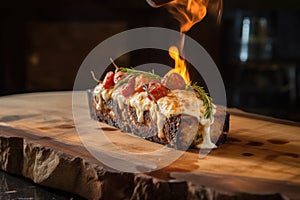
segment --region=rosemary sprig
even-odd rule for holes
[[[122,68],[119,68],[116,70],[124,72],[130,75],[134,75],[136,76],[140,75],[144,75],[145,77],[150,79],[152,80],[156,80],[160,81],[161,79],[161,77],[160,76],[155,74],[152,72],[147,72],[143,71],[130,68],[126,68],[120,67]]]
[[[197,94],[196,94],[198,98],[200,98],[203,102],[205,109],[204,117],[207,118],[207,119],[212,117],[212,111],[213,113],[212,109],[213,110],[212,98],[209,96],[208,95],[203,88],[203,87],[197,85],[197,83],[194,83],[194,84],[190,86],[192,87],[194,91],[196,91]]]

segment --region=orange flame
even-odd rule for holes
[[[175,0],[167,4],[168,11],[180,22],[180,32],[186,32],[196,23],[202,20],[205,16],[207,12],[207,6],[208,0]]]
[[[175,65],[174,69],[170,70],[168,73],[176,72],[180,74],[184,79],[186,83],[186,84],[190,84],[190,78],[185,61],[185,60],[180,57],[178,49],[176,46],[171,46],[169,49],[169,54],[172,59],[174,59],[175,63]]]
[[[207,0],[175,0],[167,4],[167,7],[169,11],[180,23],[180,31],[181,33],[186,32],[196,23],[202,20],[205,16],[207,11],[206,8]],[[171,58],[175,60],[175,65],[174,69],[169,71],[170,74],[174,71],[180,74],[184,79],[186,83],[186,84],[190,84],[190,78],[186,64],[185,60],[180,57],[179,54],[178,48],[174,46],[171,46],[169,50],[169,54]],[[182,52],[184,44],[184,35],[182,35],[180,45],[180,50],[182,54]]]
[[[188,31],[195,24],[201,21],[206,15],[208,11],[217,17],[217,22],[220,23],[220,18],[222,14],[223,4],[223,0],[173,0],[167,4],[167,8],[170,13],[179,21],[180,25],[180,33],[184,33]],[[170,46],[169,53],[170,57],[174,59],[175,63],[175,68],[169,71],[168,73],[176,72],[180,74],[184,79],[187,85],[191,83],[190,78],[186,64],[185,60],[180,57],[179,54],[178,48],[174,46]],[[182,53],[184,45],[184,38],[185,40],[184,34],[181,35],[180,49],[180,53]]]

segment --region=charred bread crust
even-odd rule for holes
[[[203,128],[195,117],[184,114],[172,117],[166,119],[163,126],[164,138],[160,138],[156,135],[158,131],[156,123],[152,119],[149,111],[144,111],[144,122],[142,123],[138,122],[136,112],[131,106],[125,105],[123,110],[120,109],[117,103],[112,99],[102,102],[103,106],[101,110],[97,110],[94,101],[93,102],[92,90],[88,90],[88,96],[90,111],[90,115],[92,119],[108,124],[117,128],[124,132],[130,133],[148,140],[154,142],[169,146],[178,149],[186,149],[195,147],[194,143],[196,135],[191,135],[189,130],[192,128],[196,129]],[[217,109],[215,116],[215,121],[211,129],[211,137],[213,142],[218,146],[226,142],[226,134],[229,130],[229,114],[225,111],[221,109]]]

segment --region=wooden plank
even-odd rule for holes
[[[300,127],[294,124],[275,122],[271,120],[247,116],[247,113],[242,114],[234,114],[236,110],[232,111],[230,123],[230,130],[227,143],[212,151],[206,156],[199,160],[199,150],[190,150],[180,155],[178,159],[161,169],[153,164],[149,158],[149,166],[139,166],[145,170],[157,167],[159,169],[148,173],[150,178],[169,182],[170,178],[185,181],[203,186],[203,177],[208,176],[212,178],[216,176],[220,178],[232,179],[236,184],[238,179],[248,180],[252,183],[263,183],[267,193],[282,193],[293,199],[300,194],[294,191],[300,184]],[[4,137],[20,137],[25,139],[29,150],[34,143],[43,147],[47,147],[66,154],[84,159],[88,162],[108,169],[102,162],[93,157],[89,151],[84,146],[82,141],[89,140],[94,147],[102,152],[117,152],[115,147],[94,139],[93,135],[79,133],[77,123],[81,122],[80,115],[72,113],[72,92],[51,92],[49,93],[38,93],[8,96],[0,98],[0,134]],[[117,147],[126,152],[137,153],[148,153],[162,148],[162,145],[150,142],[145,140],[122,132],[105,124],[97,122],[98,126],[94,133],[102,129],[105,136]],[[84,119],[88,114],[87,95],[82,92],[79,101],[74,101],[76,112],[81,111]],[[233,192],[247,192],[247,185],[241,185],[241,189],[237,190],[231,187]],[[263,194],[262,190],[252,189],[255,194]],[[143,159],[143,154],[139,157],[134,157],[133,162],[139,162],[138,158]],[[80,127],[88,127],[90,122],[85,122]],[[227,191],[230,183],[223,184]],[[75,118],[76,126],[73,122],[73,114]],[[122,158],[123,154],[121,152],[118,158]],[[221,190],[220,186],[212,185],[215,187]],[[289,184],[283,186],[282,182]],[[79,194],[84,196],[87,192]],[[138,176],[133,176],[135,180]]]

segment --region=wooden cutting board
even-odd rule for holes
[[[156,161],[158,155],[156,151],[162,149],[162,145],[150,142],[120,131],[105,124],[93,121],[86,121],[88,110],[87,96],[85,92],[78,92],[72,108],[72,92],[48,92],[8,96],[0,98],[0,119],[1,169],[14,173],[20,174],[31,179],[40,184],[69,191],[90,198],[107,197],[109,190],[102,181],[112,180],[103,175],[108,173],[119,174],[123,181],[125,175],[133,186],[128,194],[122,190],[122,195],[134,196],[147,194],[145,188],[147,184],[141,185],[142,181],[148,180],[144,175],[151,180],[152,190],[164,191],[155,184],[162,181],[172,185],[184,182],[187,188],[186,196],[195,195],[195,187],[206,186],[217,191],[214,195],[249,194],[262,195],[280,193],[292,199],[298,199],[300,195],[298,191],[300,187],[300,126],[296,123],[250,114],[234,109],[228,109],[231,114],[230,123],[230,130],[226,144],[220,146],[201,158],[199,158],[199,150],[194,149],[183,152],[174,152],[179,157],[169,164],[159,166]],[[58,166],[63,170],[67,168],[72,172],[72,165],[77,163],[75,158],[83,159],[81,171],[87,170],[86,176],[90,177],[92,181],[87,181],[85,188],[68,184],[71,180],[63,178]],[[140,167],[140,171],[146,173],[119,173],[102,160],[112,155],[120,168],[133,165]],[[21,150],[11,144],[15,137],[24,139]],[[21,152],[20,163],[9,161]],[[85,148],[87,141],[93,147],[90,151]],[[175,194],[173,186],[168,186],[168,192],[172,188],[171,196]],[[94,131],[90,131],[94,123],[98,123]],[[97,153],[101,155],[100,161],[94,157]],[[62,162],[58,157],[64,157],[68,162]],[[102,137],[95,136],[99,130]],[[100,141],[104,136],[107,142]],[[129,151],[130,156],[122,154]],[[99,166],[101,169],[102,175],[99,175]],[[146,154],[144,160],[141,152]],[[81,182],[88,179],[80,178]],[[154,153],[148,158],[148,153]],[[120,185],[113,188],[122,188]],[[66,163],[71,163],[68,168]],[[115,145],[110,145],[107,141]],[[57,152],[52,155],[52,151]],[[108,193],[104,193],[107,189]]]

